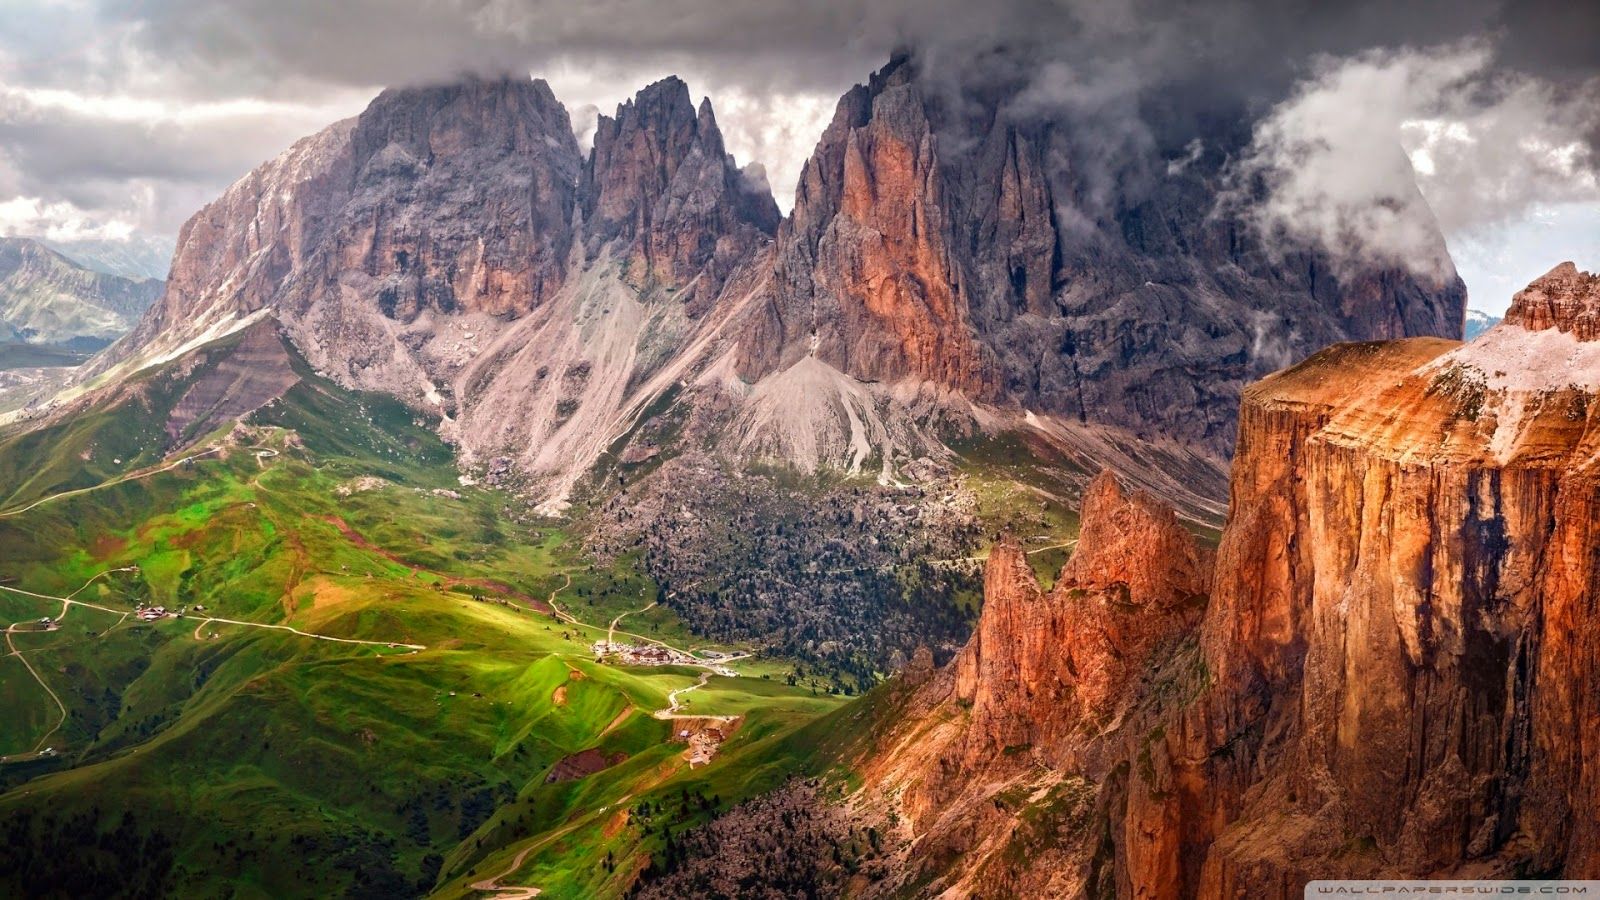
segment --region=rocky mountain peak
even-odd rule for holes
[[[780,238],[771,294],[741,342],[740,372],[752,378],[788,368],[808,354],[857,379],[886,382],[917,381],[992,399],[998,385],[969,315],[968,279],[937,143],[907,59],[898,57],[868,81],[847,91],[802,173],[791,221]]]
[[[672,76],[647,86],[617,108],[616,115],[600,117],[590,158],[584,170],[579,192],[590,256],[616,241],[628,266],[627,278],[639,288],[656,283],[676,292],[701,274],[691,293],[709,301],[739,258],[775,231],[779,218],[775,202],[763,186],[744,176],[727,153],[708,98],[696,110],[684,81]]]
[[[581,157],[568,114],[545,82],[525,78],[469,79],[447,85],[386,90],[359,118],[350,137],[355,181],[337,241],[340,260],[378,280],[375,300],[385,316],[408,321],[427,308],[448,312],[460,309],[501,315],[526,313],[551,295],[564,282],[566,257],[572,241],[572,212]]]
[[[1128,492],[1108,470],[1096,478],[1084,495],[1077,548],[1050,591],[1042,591],[1022,543],[1006,535],[993,548],[985,567],[984,606],[976,632],[955,663],[955,695],[973,703],[975,725],[968,752],[975,760],[999,747],[1030,744],[1052,754],[1085,718],[1108,716],[1151,654],[1197,625],[1211,581],[1212,558],[1179,523],[1174,510],[1144,492]]]
[[[1078,548],[1061,572],[1057,587],[1096,591],[1109,589],[1116,584],[1126,585],[1131,603],[1168,602],[1203,596],[1209,589],[1211,560],[1202,553],[1193,535],[1182,526],[1172,508],[1143,491],[1126,491],[1114,474],[1107,469],[1094,479],[1083,494]]]
[[[1571,261],[1562,263],[1515,295],[1504,320],[1505,324],[1517,325],[1530,331],[1554,329],[1571,334],[1581,341],[1600,340],[1600,275],[1581,271]]]
[[[450,84],[386,89],[360,115],[352,141],[358,165],[381,152],[402,153],[423,165],[439,157],[467,153],[492,156],[508,153],[553,157],[575,174],[580,154],[567,112],[545,81],[523,77],[485,78],[470,77]]]
[[[1428,334],[1459,337],[1465,296],[1459,279],[1442,285],[1398,270],[1340,274],[1317,247],[1266,247],[1245,219],[1216,214],[1227,153],[1218,151],[1176,167],[1152,148],[1129,148],[1129,159],[1109,160],[1083,136],[1096,130],[1067,109],[1031,110],[1026,81],[1005,78],[963,87],[923,72],[916,57],[902,54],[842,97],[797,186],[794,212],[776,241],[775,274],[741,338],[738,370],[747,381],[790,369],[808,355],[864,382],[926,384],[982,402],[1012,404],[1061,420],[1176,438],[1221,462],[1232,450],[1238,387],[1334,342]]]

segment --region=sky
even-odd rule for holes
[[[730,153],[765,166],[781,207],[788,209],[798,174],[841,94],[904,45],[918,48],[937,75],[955,81],[992,68],[995,47],[1028,85],[1036,114],[1074,115],[1110,152],[1122,141],[1154,140],[1141,116],[1153,96],[1190,109],[1249,108],[1257,124],[1234,172],[1269,192],[1253,210],[1263,230],[1320,242],[1350,261],[1390,260],[1425,271],[1453,264],[1467,282],[1473,307],[1499,313],[1515,289],[1564,259],[1600,269],[1600,195],[1593,152],[1600,130],[1600,4],[1537,0],[1347,0],[1339,5],[1302,0],[989,0],[466,0],[0,0],[0,232],[83,242],[168,245],[184,221],[228,184],[301,137],[362,109],[383,86],[442,81],[463,74],[531,73],[549,81],[584,139],[597,117],[650,81],[675,73],[714,104]],[[1434,221],[1445,235],[1449,257],[1431,243]]]

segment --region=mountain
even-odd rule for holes
[[[99,272],[139,280],[145,279],[162,280],[166,278],[172,260],[174,245],[170,238],[151,236],[132,236],[123,240],[82,238],[66,240],[44,239],[42,243],[83,266]]]
[[[1127,169],[1103,174],[1082,161],[1071,118],[1012,113],[1024,86],[1006,83],[950,100],[919,74],[916,60],[902,56],[845,95],[800,179],[794,213],[779,234],[774,271],[740,340],[739,373],[754,382],[811,358],[865,383],[927,384],[978,402],[1022,408],[1060,422],[1130,430],[1143,439],[1173,439],[1218,461],[1226,460],[1234,433],[1238,387],[1336,340],[1459,334],[1465,290],[1458,278],[1440,282],[1395,270],[1369,270],[1338,278],[1330,261],[1310,248],[1269,248],[1239,219],[1216,215],[1228,134],[1209,135],[1212,148],[1182,167],[1163,159],[1131,158]],[[1112,198],[1104,199],[1098,173],[1120,181]]]
[[[1600,279],[1567,263],[1519,292],[1503,322],[1468,345],[1429,338],[1338,345],[1245,390],[1229,518],[1214,556],[1182,529],[1162,502],[1102,476],[1085,495],[1078,550],[1045,592],[1016,541],[1001,541],[987,559],[982,618],[967,647],[943,670],[913,666],[879,701],[876,724],[841,753],[865,784],[851,808],[904,842],[882,895],[913,884],[920,894],[1298,897],[1306,880],[1328,877],[1513,877],[1534,872],[1578,879],[1600,875],[1600,835],[1585,810],[1600,800],[1595,755],[1584,751],[1586,723],[1600,712],[1596,610],[1596,395],[1600,390]]]
[[[34,239],[0,237],[0,343],[54,345],[77,350],[95,350],[128,332],[137,319],[161,292],[162,284],[157,280],[125,278],[87,269]]]
[[[1473,340],[1496,325],[1500,323],[1501,317],[1493,316],[1482,311],[1469,309],[1466,313],[1465,321],[1464,338],[1469,341]]]
[[[1458,278],[1438,282],[1390,269],[1341,274],[1315,249],[1268,247],[1241,219],[1215,215],[1228,144],[1182,167],[1152,156],[1108,199],[1071,161],[1073,122],[1006,113],[1021,86],[982,91],[955,106],[921,77],[914,59],[902,56],[845,95],[802,175],[793,215],[781,221],[760,174],[728,158],[709,102],[696,109],[675,77],[648,87],[599,124],[591,154],[579,154],[566,112],[543,82],[515,79],[385,91],[359,118],[332,126],[247,176],[183,228],[168,291],[135,332],[91,367],[91,375],[114,376],[220,335],[257,315],[277,318],[313,365],[347,386],[389,392],[440,420],[470,470],[508,465],[548,510],[564,508],[611,445],[670,407],[689,420],[686,445],[717,444],[728,458],[877,475],[892,484],[911,459],[949,460],[951,435],[1020,433],[1093,470],[1108,463],[1176,498],[1194,515],[1217,515],[1240,385],[1339,339],[1459,334],[1464,293]]]

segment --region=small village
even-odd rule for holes
[[[135,616],[142,621],[149,622],[160,620],[166,618],[182,618],[188,613],[188,607],[181,607],[176,610],[169,610],[165,607],[160,605],[146,605],[140,602],[135,609]],[[206,607],[197,604],[193,609],[197,612],[203,612]]]
[[[611,662],[622,665],[647,666],[686,665],[709,669],[715,674],[727,677],[738,677],[738,672],[724,665],[708,665],[708,663],[724,657],[721,653],[709,652],[703,657],[658,644],[615,643],[607,640],[600,640],[593,643],[593,651],[597,662]]]

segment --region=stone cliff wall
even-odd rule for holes
[[[1600,309],[1600,281],[1564,265],[1519,295],[1505,323],[1468,346],[1435,339],[1340,345],[1245,390],[1230,510],[1211,579],[1194,548],[1170,528],[1150,530],[1144,501],[1107,503],[1115,484],[1102,479],[1087,498],[1080,547],[1051,592],[1040,591],[1019,548],[1002,543],[989,561],[984,612],[973,640],[946,672],[930,677],[906,708],[914,730],[892,732],[889,755],[868,762],[869,785],[904,793],[911,843],[934,852],[917,877],[1002,893],[1031,882],[1026,860],[1053,853],[1063,867],[1050,889],[1074,893],[1108,888],[1131,897],[1293,897],[1315,877],[1600,877],[1600,754],[1589,732],[1600,717],[1600,592],[1600,412],[1594,403],[1600,360],[1579,336]],[[1047,783],[1080,782],[1098,826],[1061,827],[1043,838],[1022,825],[1049,814]]]

